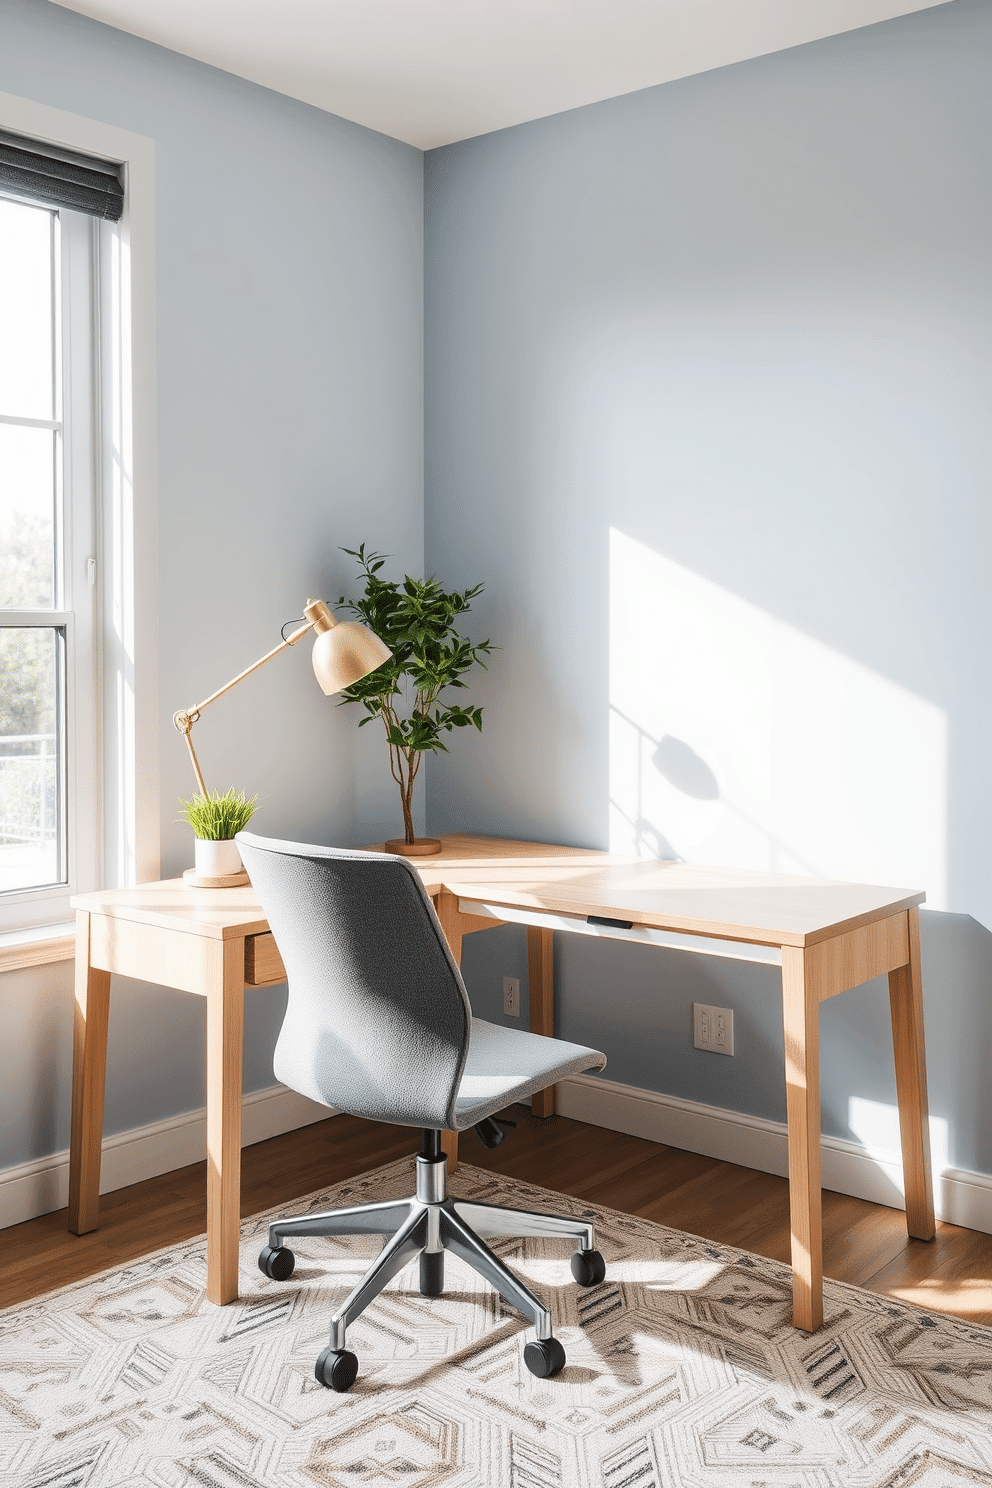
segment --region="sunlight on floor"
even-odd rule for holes
[[[952,1313],[959,1316],[992,1315],[992,1277],[955,1279],[931,1278],[922,1280],[911,1286],[894,1287],[886,1289],[886,1293],[901,1301],[910,1302],[926,1309]]]
[[[725,1263],[698,1259],[690,1261],[665,1259],[658,1257],[639,1261],[610,1258],[608,1268],[609,1282],[614,1285],[631,1284],[662,1291],[688,1292],[701,1290],[711,1284],[725,1269]],[[569,1255],[559,1258],[523,1256],[513,1253],[512,1268],[530,1284],[551,1288],[572,1285]]]

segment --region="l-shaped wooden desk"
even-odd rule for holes
[[[819,1066],[819,1003],[879,975],[888,974],[909,1235],[927,1241],[935,1236],[929,1148],[918,921],[922,893],[646,860],[544,845],[453,835],[444,838],[441,855],[415,861],[457,961],[463,936],[510,920],[527,924],[531,1029],[548,1035],[554,1032],[552,951],[554,930],[630,939],[643,943],[782,966],[795,1326],[812,1331],[822,1323],[822,1264]],[[237,1297],[240,1205],[241,1090],[244,986],[276,985],[286,978],[277,948],[251,887],[229,890],[190,889],[180,880],[77,896],[76,992],[69,1214],[69,1229],[79,1235],[97,1228],[110,979],[113,972],[202,995],[207,1003],[208,1298],[223,1305]],[[536,1115],[553,1113],[554,1091],[533,1098]]]

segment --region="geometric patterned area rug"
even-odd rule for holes
[[[375,1238],[299,1242],[296,1273],[288,1283],[267,1282],[255,1266],[269,1216],[255,1216],[242,1226],[242,1300],[222,1310],[205,1302],[205,1241],[185,1243],[0,1314],[0,1483],[9,1488],[324,1488],[402,1484],[409,1488],[865,1488],[951,1488],[992,1482],[992,1332],[834,1282],[825,1284],[825,1327],[812,1337],[791,1328],[791,1276],[786,1266],[464,1165],[449,1184],[454,1196],[589,1216],[608,1267],[605,1284],[587,1291],[572,1282],[567,1241],[496,1241],[494,1246],[548,1302],[569,1362],[556,1380],[537,1380],[521,1357],[531,1331],[476,1274],[448,1255],[445,1297],[425,1300],[418,1291],[416,1264],[400,1275],[347,1334],[361,1371],[350,1392],[340,1396],[318,1385],[312,1374],[333,1307],[366,1268],[381,1243]],[[277,1211],[297,1213],[413,1192],[412,1161],[405,1159]]]

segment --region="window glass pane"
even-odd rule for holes
[[[0,892],[63,882],[63,832],[61,822],[62,777],[61,633],[55,628],[13,627],[0,629]]]
[[[53,419],[52,254],[52,214],[47,210],[24,206],[0,198],[0,414],[42,419]]]
[[[58,436],[50,430],[0,424],[0,608],[50,608],[54,605],[55,513],[55,442]]]

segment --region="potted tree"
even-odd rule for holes
[[[360,599],[340,598],[338,605],[354,614],[390,648],[392,658],[341,694],[341,703],[361,703],[366,713],[359,726],[380,718],[385,728],[391,772],[400,789],[405,837],[386,842],[387,850],[409,856],[423,856],[441,851],[438,838],[415,838],[412,807],[414,785],[424,753],[447,751],[441,736],[454,729],[472,725],[481,731],[483,708],[440,700],[445,689],[466,687],[462,677],[494,649],[488,640],[474,644],[456,629],[455,620],[470,611],[472,601],[483,591],[482,583],[463,591],[445,591],[436,578],[414,579],[406,575],[401,584],[378,577],[387,557],[369,550],[363,542],[358,550],[341,549],[356,559],[365,589]]]

